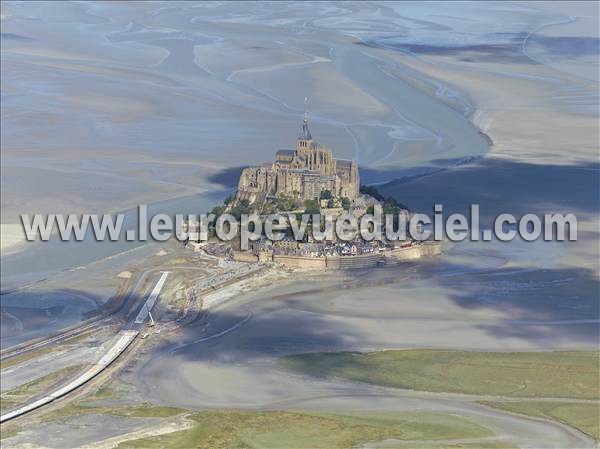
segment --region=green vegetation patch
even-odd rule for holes
[[[98,389],[90,398],[90,399],[95,400],[99,400],[111,398],[118,396],[114,390],[110,387],[108,386],[103,386]]]
[[[391,438],[402,440],[425,440],[475,438],[485,438],[491,434],[488,430],[464,418],[443,413],[407,412],[391,414],[376,413],[372,414],[315,414],[281,411],[258,412],[218,411],[206,411],[189,416],[195,423],[192,428],[154,437],[128,441],[120,444],[118,449],[135,448],[185,449],[189,448],[204,449],[239,448],[270,449],[337,449],[352,448],[371,441],[378,441]]]
[[[433,445],[428,443],[424,444],[412,443],[409,445],[395,445],[392,449],[519,449],[518,447],[506,442],[496,441],[487,442],[467,443],[446,444],[440,445]]]
[[[518,402],[482,402],[482,404],[503,410],[535,417],[539,417],[557,421],[575,428],[595,439],[596,441],[600,441],[600,404],[588,402],[570,403],[551,401],[520,401]]]
[[[390,350],[370,353],[311,353],[282,357],[279,362],[284,368],[320,378],[340,377],[346,379],[385,386],[435,392],[445,392],[484,395],[499,395],[515,397],[560,397],[584,399],[595,399],[599,397],[599,352],[521,352],[499,353],[434,350]]]
[[[142,404],[142,405],[106,410],[107,413],[118,416],[141,418],[165,418],[175,416],[183,413],[186,411],[177,407],[159,406],[148,404]]]
[[[5,423],[3,424],[2,425],[2,429],[0,433],[0,440],[8,438],[15,436],[20,433],[23,429],[22,428],[11,423]]]
[[[71,403],[43,415],[42,421],[52,421],[69,418],[86,414],[101,414],[133,418],[166,418],[171,417],[185,413],[186,410],[174,407],[159,406],[146,403],[138,405],[124,407],[96,406],[88,402],[79,402],[75,403]]]

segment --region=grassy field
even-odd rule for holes
[[[530,416],[539,417],[555,420],[574,427],[598,441],[600,441],[600,404],[596,403],[570,403],[533,401],[505,402],[499,402],[481,402],[485,405],[491,406],[496,408]]]
[[[423,440],[481,438],[491,435],[490,431],[463,418],[447,414],[437,413],[350,414],[346,415],[330,414],[314,414],[276,411],[266,412],[208,411],[194,414],[189,417],[196,423],[192,428],[156,437],[128,441],[120,444],[119,449],[143,448],[180,449],[194,448],[199,449],[245,448],[262,449],[321,449],[349,449],[371,441],[378,441],[389,438],[404,440]],[[483,447],[479,444],[471,447]]]
[[[23,430],[22,428],[17,426],[11,425],[7,427],[7,425],[3,423],[2,427],[2,431],[0,433],[0,440],[4,439],[9,438],[16,435]]]
[[[163,418],[172,417],[186,412],[186,410],[174,407],[159,406],[148,404],[143,404],[126,407],[114,407],[96,406],[85,403],[70,403],[62,407],[51,411],[45,414],[40,418],[44,421],[53,421],[78,416],[85,414],[105,414],[133,418]]]
[[[79,365],[72,365],[48,374],[18,387],[0,394],[0,409],[3,410],[15,407],[26,402],[36,395],[47,390],[60,381],[73,375],[83,368]]]
[[[127,407],[108,407],[92,405],[86,402],[72,402],[61,407],[50,411],[41,416],[40,420],[43,422],[57,421],[87,414],[105,414],[127,418],[167,418],[188,413],[188,411],[183,409],[172,407],[162,406],[158,406],[146,403]],[[10,422],[2,425],[2,431],[0,434],[0,439],[4,439],[19,434],[23,429]],[[102,388],[95,394],[89,397],[88,400],[95,400],[110,397],[111,393],[108,388]]]
[[[537,352],[497,353],[433,350],[390,350],[370,353],[312,353],[283,357],[280,361],[281,366],[287,369],[321,378],[337,377],[379,385],[434,392],[444,392],[517,397],[559,397],[585,399],[595,399],[599,397],[599,352]]]
[[[493,436],[491,431],[463,417],[445,413],[423,412],[381,413],[376,412],[362,413],[311,413],[280,411],[259,412],[217,411],[191,412],[183,409],[146,404],[124,407],[105,406],[99,400],[113,397],[115,393],[110,387],[103,387],[83,400],[71,403],[43,415],[42,420],[46,422],[66,419],[85,414],[106,414],[131,418],[170,418],[190,420],[193,424],[191,428],[149,438],[142,438],[121,443],[118,448],[210,449],[230,448],[279,449],[322,448],[333,449],[352,448],[367,442],[392,438],[412,444],[416,440],[446,440],[439,447],[459,449],[489,448],[493,449],[497,447],[482,440],[481,444],[458,444],[463,439],[478,439]],[[448,440],[458,440],[456,445],[447,444]],[[9,429],[11,435],[22,429]],[[421,448],[439,449],[432,445]]]
[[[504,442],[480,442],[476,443],[467,443],[447,444],[439,445],[423,444],[423,445],[412,443],[409,445],[402,445],[402,444],[394,446],[393,449],[519,449],[515,446],[513,446]]]

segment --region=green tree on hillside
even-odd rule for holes
[[[361,184],[359,189],[361,194],[365,194],[370,196],[374,198],[379,201],[383,201],[385,199],[384,198],[375,187]]]
[[[328,199],[328,200],[333,198],[333,195],[331,191],[329,190],[322,190],[320,194],[320,199]]]
[[[242,199],[238,204],[232,208],[230,212],[238,221],[241,219],[241,215],[244,214],[250,214],[252,211],[249,200],[245,199]]]
[[[342,197],[341,200],[341,205],[344,210],[349,210],[350,206],[352,205],[352,201],[347,197]]]
[[[304,213],[307,214],[320,214],[320,204],[319,200],[306,200],[305,203],[305,208]]]

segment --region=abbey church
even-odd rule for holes
[[[234,203],[246,199],[252,204],[261,204],[269,197],[285,196],[297,198],[304,200],[318,199],[322,191],[329,190],[336,197],[347,197],[353,201],[359,193],[359,176],[357,163],[353,160],[334,159],[332,151],[313,140],[308,125],[308,120],[305,114],[301,131],[298,137],[295,150],[277,150],[275,162],[265,163],[257,167],[249,167],[244,169],[240,177]]]

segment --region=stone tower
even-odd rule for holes
[[[306,153],[310,147],[312,143],[312,136],[308,127],[308,120],[307,113],[305,113],[302,128],[297,140],[296,150],[300,153]]]
[[[248,167],[243,170],[239,181],[236,196],[230,207],[236,204],[244,198],[252,204],[261,204],[266,200],[280,196],[289,196],[303,200],[318,199],[322,191],[329,190],[334,196],[355,199],[359,193],[359,180],[358,167],[355,161],[351,160],[334,159],[332,150],[313,140],[308,124],[308,118],[306,112],[300,133],[297,139],[295,150],[282,149],[277,151],[275,161],[255,167]]]
[[[296,153],[301,161],[301,165],[297,168],[305,168],[317,172],[322,175],[335,175],[336,169],[335,160],[332,151],[313,141],[311,133],[308,126],[308,120],[306,112],[305,114],[301,130],[297,140],[296,149]]]

